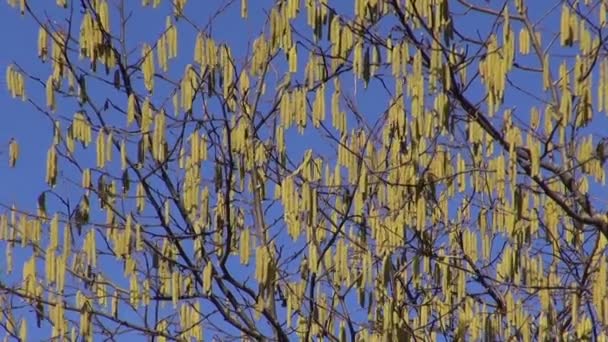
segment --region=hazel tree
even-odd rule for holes
[[[11,51],[5,74],[7,91],[22,111],[2,114],[8,126],[27,112],[49,135],[33,137],[26,129],[7,132],[2,177],[41,169],[44,179],[19,178],[19,186],[39,194],[18,205],[17,193],[0,194],[0,246],[5,255],[0,272],[0,329],[6,340],[109,341],[142,338],[154,341],[322,341],[501,341],[608,340],[608,225],[606,187],[608,88],[608,0],[531,1],[527,0],[354,0],[197,1],[177,0],[9,0],[1,6],[5,16],[20,17],[18,30],[36,30],[38,42],[25,41],[23,56]],[[47,160],[25,154],[23,143],[34,141]]]

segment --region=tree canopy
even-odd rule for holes
[[[1,42],[22,31],[21,45],[6,49],[5,84],[14,110],[2,113],[2,183],[14,190],[0,193],[0,246],[5,256],[0,266],[0,330],[8,340],[111,341],[137,338],[158,341],[436,341],[505,341],[608,340],[608,192],[605,163],[608,158],[608,0],[354,0],[213,0],[67,0],[45,1],[7,0],[0,8],[15,23],[14,33],[2,33]]]

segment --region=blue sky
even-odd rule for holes
[[[50,71],[50,63],[42,64],[36,57],[37,29],[30,18],[20,16],[18,11],[3,3],[0,7],[0,32],[4,32],[1,38],[0,61],[1,84],[0,101],[4,118],[0,131],[0,176],[2,180],[2,191],[0,195],[0,205],[13,204],[20,209],[35,210],[37,196],[48,186],[44,183],[46,152],[52,141],[51,121],[30,104],[12,100],[5,90],[4,71],[9,63],[16,62],[25,69],[41,77],[44,83]],[[248,45],[260,32],[264,16],[263,7],[250,0],[249,20],[240,20],[239,1],[234,1],[221,16],[214,20],[211,33],[216,42],[226,42],[230,45],[238,64],[249,49]],[[142,9],[139,1],[131,1],[128,6],[136,13],[129,29],[128,41],[131,49],[137,49],[133,56],[138,56],[142,41],[153,43],[164,26],[165,18],[168,13],[167,0],[163,2],[160,10]],[[288,155],[294,163],[298,163],[306,149],[312,149],[332,163],[336,144],[309,128],[304,136],[298,135],[293,128],[287,135]],[[356,86],[356,105],[372,124],[383,113],[387,99],[386,94],[379,86],[378,82],[372,82],[366,90],[360,81]],[[169,76],[176,79],[183,73],[185,65],[192,62],[195,33],[188,24],[181,21],[178,25],[179,35],[179,57],[170,63]],[[486,30],[491,23],[490,18],[471,13],[465,14],[464,7],[454,4],[453,10],[463,15],[455,17],[457,28],[472,35],[478,30]],[[187,3],[186,12],[200,25],[205,25],[221,5],[221,1],[206,2],[192,0]],[[504,108],[510,107],[523,122],[527,123],[530,105],[538,105],[520,92],[510,91],[506,95]],[[543,83],[539,74],[532,77],[528,74],[515,71],[509,76],[514,82],[533,91],[538,91]],[[122,266],[109,258],[101,262],[107,274],[123,286],[128,286],[128,282],[121,276]],[[1,280],[9,282],[20,278],[20,267],[30,252],[24,253],[16,249],[14,258],[15,272],[5,279],[4,266],[0,261]],[[19,142],[21,154],[15,169],[9,170],[5,161],[8,157],[8,140],[13,137]],[[542,17],[557,1],[529,1],[529,13],[533,19]],[[122,105],[127,102],[123,96],[104,86],[96,86],[89,90],[93,96],[107,97]],[[27,96],[38,103],[44,103],[44,87],[32,80],[27,80]],[[559,11],[553,11],[540,27],[543,33],[553,34],[559,31]],[[65,10],[59,9],[51,2],[36,9],[37,13],[61,20],[65,15]],[[594,140],[599,140],[607,126],[604,114],[596,113],[597,121],[586,130],[594,135]],[[57,115],[70,118],[77,108],[73,101],[67,102],[59,99],[59,109]],[[60,182],[63,191],[75,204],[83,193],[76,186]],[[29,325],[31,339],[37,339],[48,335],[49,325],[37,330],[32,321]],[[355,97],[355,86],[351,76],[341,78],[344,91]],[[94,167],[95,159],[93,147],[81,153],[83,163]],[[74,168],[60,166],[65,176],[79,182],[80,176]],[[109,111],[107,120],[118,126],[123,125],[123,116]],[[481,87],[478,82],[468,92],[474,101],[482,98]],[[351,2],[341,2],[337,7],[349,16],[353,13]],[[270,81],[267,92],[271,93],[274,84],[282,75],[285,65],[279,64],[276,81]],[[171,89],[161,84],[154,95],[156,100]],[[536,65],[533,57],[517,57],[517,61],[522,64],[528,63]],[[299,81],[306,57],[301,50],[299,56],[300,64]],[[212,168],[203,168],[203,178],[212,179]],[[296,249],[304,246],[302,239],[292,245],[283,238],[290,248]],[[105,221],[105,214],[97,210],[94,219]],[[267,221],[279,215],[279,210],[274,207]],[[49,212],[62,209],[54,204],[49,204]],[[517,35],[521,26],[512,22]],[[356,121],[350,115],[349,124],[353,127]],[[128,320],[136,317],[126,313],[124,319]],[[545,35],[543,45],[548,44],[549,35]],[[274,190],[270,185],[266,191],[271,195]],[[302,17],[295,24],[302,28]],[[243,270],[245,274],[254,270],[250,267]],[[605,208],[606,203],[599,202],[598,207]],[[169,312],[172,304],[168,303],[165,312]],[[560,63],[553,63],[555,73]],[[262,6],[267,9],[269,1],[265,1]],[[137,89],[143,92],[141,80]],[[359,312],[360,317],[365,319],[366,313]],[[552,51],[558,52],[568,52],[558,48]],[[395,87],[390,83],[386,86],[391,90]],[[235,261],[230,267],[240,267]],[[111,166],[116,170],[119,164],[115,163]],[[469,290],[474,291],[478,288],[472,285]],[[477,65],[470,67],[470,75]],[[331,92],[326,95],[328,104]],[[453,206],[449,209],[455,212],[457,208]],[[4,242],[0,242],[0,247],[5,248]],[[118,274],[117,278],[112,277],[113,272]],[[142,336],[133,336],[138,341]],[[45,269],[41,263],[39,270]]]

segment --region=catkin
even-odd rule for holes
[[[294,45],[289,49],[288,56],[289,72],[292,73],[296,73],[298,64],[297,65],[298,60],[297,55],[297,47],[298,46]]]
[[[107,2],[104,0],[99,0],[97,1],[97,5],[96,12],[98,13],[100,24],[101,22],[101,28],[106,32],[110,32],[110,26],[109,11]]]
[[[175,0],[174,3],[174,14],[177,18],[178,17],[182,16],[187,0]]]
[[[250,256],[250,229],[246,228],[242,233],[240,236],[239,245],[239,249],[240,261],[242,265],[247,265],[249,264]]]
[[[177,92],[176,91],[172,98],[172,102],[174,111],[174,116],[178,116],[179,112],[179,97]]]
[[[52,112],[54,112],[56,108],[55,95],[54,82],[52,74],[47,80],[46,85],[46,104],[49,109]]]
[[[568,4],[563,4],[562,9],[560,21],[560,42],[562,46],[572,46],[573,41],[574,39],[573,20],[576,21],[576,15],[572,15]]]
[[[22,318],[20,324],[19,335],[19,339],[22,341],[27,341],[27,322],[25,318]]]
[[[46,181],[49,186],[54,187],[55,183],[56,183],[57,171],[57,157],[56,153],[55,148],[54,146],[51,146],[47,153],[46,174]]]
[[[97,162],[96,164],[97,168],[102,169],[105,167],[106,160],[105,155],[106,150],[105,143],[106,145],[105,135],[103,131],[104,130],[100,130],[97,137],[96,144],[96,150]]]
[[[171,279],[171,285],[172,303],[175,309],[176,307],[177,309],[177,305],[180,294],[180,274],[178,270],[177,269],[172,272]]]
[[[38,57],[44,62],[46,61],[48,54],[48,37],[47,28],[44,26],[40,26],[38,34]]]
[[[15,167],[17,159],[18,159],[19,155],[19,146],[16,140],[14,138],[10,140],[9,147],[9,167]]]
[[[166,19],[166,32],[167,58],[169,59],[173,59],[177,57],[178,50],[178,37],[176,24],[172,22],[170,15]]]
[[[135,119],[136,113],[136,101],[135,97],[133,93],[131,93],[128,98],[127,115],[127,127],[131,125]]]
[[[206,265],[203,270],[203,287],[204,293],[209,294],[210,294],[212,286],[212,277],[213,267],[211,261],[208,261]]]
[[[148,98],[147,96],[142,105],[141,120],[141,124],[140,124],[142,132],[147,135],[150,131],[150,126],[152,125],[153,121],[153,111],[149,96]],[[145,139],[144,141],[146,142],[149,140]]]
[[[241,18],[246,19],[248,16],[248,0],[241,0]]]
[[[142,58],[143,58],[141,66],[144,78],[144,84],[148,92],[151,93],[153,92],[154,84],[154,55],[152,49],[149,44],[144,44],[142,51]]]
[[[152,145],[153,149],[153,154],[156,160],[162,163],[165,159],[165,129],[166,131],[165,122],[165,114],[163,109],[154,117],[154,128]]]
[[[523,27],[520,31],[519,36],[519,52],[523,55],[528,55],[530,52],[530,35],[527,29]]]
[[[121,139],[120,146],[121,169],[123,171],[125,171],[126,170],[128,166],[127,147],[126,143],[124,139]]]
[[[167,72],[168,70],[168,66],[167,45],[167,34],[162,34],[156,44],[158,62],[160,67],[163,72]]]
[[[107,162],[111,162],[113,158],[113,154],[114,140],[113,133],[114,132],[110,131],[107,136],[106,139],[104,155],[106,163]]]

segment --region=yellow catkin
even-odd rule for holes
[[[523,27],[520,31],[519,36],[519,51],[522,55],[526,55],[530,53],[530,35],[527,29]]]
[[[143,73],[144,79],[144,84],[148,92],[151,93],[153,92],[154,84],[154,71],[155,73],[154,64],[154,55],[152,49],[149,44],[144,44],[142,51],[142,61],[141,68]]]
[[[45,62],[48,56],[48,36],[47,29],[44,25],[39,28],[38,37],[38,57],[44,62]]]
[[[168,70],[168,66],[167,45],[167,34],[162,34],[156,44],[157,57],[158,61],[160,67],[163,72],[167,72]]]
[[[7,84],[10,84],[9,89],[12,93],[12,98],[20,97],[22,101],[26,100],[25,90],[25,86],[23,74],[13,69],[9,65],[9,71],[7,71],[7,77],[9,77]]]
[[[172,21],[170,16],[167,16],[166,21],[166,38],[165,43],[166,41],[167,57],[169,59],[173,59],[177,57],[178,37],[177,30],[177,26]]]
[[[101,28],[106,32],[110,32],[110,25],[109,12],[108,3],[104,0],[98,0],[97,4],[97,8],[96,10],[98,14],[100,23],[101,23]]]
[[[551,85],[550,65],[549,62],[549,54],[545,54],[543,60],[543,66],[542,64],[543,72],[543,90],[548,90]]]
[[[53,76],[51,76],[47,79],[46,86],[46,104],[50,111],[53,112],[55,111],[56,107],[55,88]]]
[[[206,294],[210,294],[212,286],[212,277],[213,267],[211,261],[208,261],[206,265],[203,270],[203,289]]]
[[[110,131],[107,136],[106,138],[104,156],[106,162],[111,162],[113,158],[114,140],[112,131]]]
[[[192,108],[192,102],[194,101],[194,97],[195,91],[198,87],[198,82],[196,74],[191,64],[186,66],[182,79],[180,87],[181,93],[181,106],[185,112],[190,112]]]
[[[47,184],[54,187],[55,183],[56,183],[57,171],[57,158],[56,151],[54,146],[53,146],[48,150],[47,154],[46,175],[46,180]]]
[[[9,167],[15,167],[17,160],[19,157],[19,146],[17,142],[13,137],[10,141],[9,146]]]
[[[150,128],[153,122],[153,111],[151,103],[149,98],[146,98],[143,103],[142,105],[141,122],[141,128],[142,132],[148,133],[150,132]]]
[[[122,139],[120,143],[120,148],[121,166],[121,170],[124,171],[127,169],[128,165],[127,150],[126,143],[124,139]]]
[[[145,207],[145,191],[144,187],[142,183],[138,183],[136,193],[137,198],[136,201],[136,206],[138,213],[142,213]]]
[[[20,323],[19,338],[22,341],[26,341],[28,340],[27,337],[28,336],[27,331],[27,322],[24,317],[22,319]]]
[[[576,20],[576,16],[570,13],[570,8],[568,4],[562,5],[562,9],[560,23],[560,42],[562,46],[571,46],[574,39],[573,20]]]
[[[175,309],[176,307],[177,309],[177,304],[179,299],[180,293],[180,275],[179,271],[176,269],[172,272],[171,279],[171,285],[172,303]]]
[[[163,109],[154,117],[154,122],[155,128],[154,126],[153,141],[153,154],[156,160],[160,162],[164,161],[165,157],[165,129],[166,131],[165,122],[165,114]]]
[[[163,209],[164,207],[163,214],[163,223],[164,225],[168,225],[170,221],[170,202],[169,200],[164,201]]]
[[[135,249],[138,253],[139,252],[143,251],[144,246],[142,234],[142,228],[140,224],[138,222],[135,226],[135,238],[136,236],[135,245]]]
[[[288,56],[289,73],[296,73],[297,71],[298,66],[297,61],[298,63],[297,47],[298,46],[294,45],[289,49]]]
[[[250,256],[250,251],[251,247],[250,242],[250,231],[248,228],[243,231],[241,235],[240,234],[239,249],[240,261],[242,265],[247,265],[249,264]]]
[[[105,167],[106,160],[105,155],[106,150],[105,146],[106,142],[105,137],[103,130],[99,130],[97,138],[96,143],[97,168],[101,169]]]
[[[241,18],[246,19],[248,16],[248,0],[241,0]]]
[[[172,100],[172,101],[174,112],[174,116],[177,116],[179,113],[179,97],[177,92],[173,95]]]
[[[131,93],[128,98],[127,115],[127,127],[131,125],[134,121],[136,116],[136,101],[135,97],[133,93]]]

